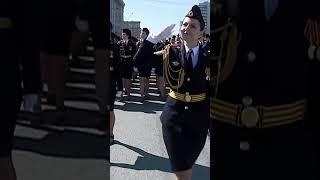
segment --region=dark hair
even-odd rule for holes
[[[147,34],[147,36],[148,36],[150,32],[149,32],[148,28],[144,28],[141,30]]]
[[[131,35],[131,31],[128,29],[123,29],[123,33],[125,33],[130,39]]]

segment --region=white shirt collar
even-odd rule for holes
[[[192,59],[192,63],[194,69],[198,61],[198,55],[199,47],[199,43],[196,47],[192,48],[193,54],[191,57]],[[189,50],[189,48],[185,45],[187,44],[184,44],[186,50],[186,54]]]
[[[199,43],[196,47],[192,48],[191,48],[193,52],[193,54],[194,56],[198,54],[199,48]],[[189,52],[189,48],[187,47],[185,43],[184,42],[184,46],[187,54],[188,50]]]

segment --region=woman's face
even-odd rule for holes
[[[146,32],[142,31],[141,31],[140,35],[140,39],[144,39],[143,40],[147,38],[147,36]]]
[[[200,37],[201,37],[202,33],[202,31],[200,31],[200,23],[197,19],[186,17],[185,18],[182,24],[180,29],[180,33],[182,37],[182,39],[186,41],[188,43],[192,43],[197,42]]]
[[[128,40],[128,36],[129,37],[126,33],[122,33],[122,39],[124,40]]]

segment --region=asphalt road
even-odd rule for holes
[[[110,147],[110,158],[111,164],[110,173],[111,180],[167,180],[174,179],[174,175],[171,171],[168,157],[162,137],[162,131],[159,117],[161,113],[164,102],[160,101],[159,94],[150,92],[151,98],[142,103],[140,101],[138,84],[136,82],[133,87],[133,89],[137,90],[132,93],[132,98],[128,101],[121,102],[117,100],[115,108],[116,122],[114,131],[116,143]],[[210,180],[210,142],[208,137],[206,144],[195,165],[193,168],[193,180]],[[151,86],[155,85],[153,80],[150,87],[151,91],[156,90]]]

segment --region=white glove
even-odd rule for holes
[[[163,55],[163,50],[159,50],[161,51],[157,51],[152,54],[154,54],[159,56]]]
[[[161,40],[165,39],[170,36],[173,32],[173,28],[175,27],[175,24],[171,24],[162,31],[156,35],[149,35],[146,40],[150,41],[151,43],[155,44]]]
[[[134,72],[137,73],[138,72],[138,68],[134,67],[133,68]]]

